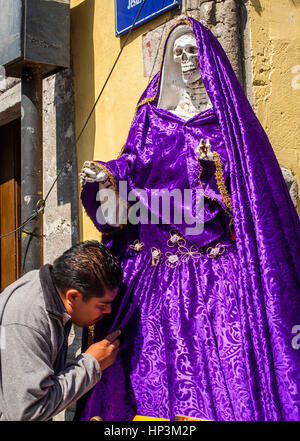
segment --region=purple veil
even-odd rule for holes
[[[197,41],[199,53],[199,63],[203,80],[219,120],[229,159],[231,184],[231,195],[237,247],[243,273],[244,295],[240,300],[241,308],[249,319],[244,335],[245,354],[249,353],[248,348],[252,348],[255,359],[247,360],[249,365],[255,363],[260,374],[261,389],[278,389],[285,419],[300,417],[300,352],[292,348],[292,328],[300,322],[300,223],[277,160],[266,134],[255,115],[235,75],[227,57],[218,41],[211,32],[195,20],[190,18]]]
[[[245,354],[249,354],[249,348],[256,359],[248,359],[249,366],[256,363],[262,390],[278,390],[284,419],[300,419],[300,352],[294,349],[291,342],[293,337],[292,328],[300,322],[300,223],[274,152],[264,131],[256,117],[233,71],[228,59],[216,38],[198,22],[190,18],[198,42],[199,60],[203,80],[219,120],[229,158],[231,183],[231,195],[238,253],[241,263],[244,295],[240,300],[241,309],[249,319],[244,335]]]
[[[260,396],[260,400],[270,419],[277,419],[268,400],[270,394],[280,403],[282,420],[300,420],[300,350],[295,349],[292,344],[295,326],[300,325],[300,222],[277,160],[266,134],[253,111],[223,49],[210,30],[193,18],[189,18],[181,23],[191,25],[197,41],[200,68],[202,78],[220,125],[229,161],[232,210],[238,256],[240,261],[242,290],[239,300],[240,313],[243,318],[242,335],[244,350],[244,359],[249,380],[249,387],[255,397]],[[161,76],[157,73],[141,97],[137,109],[137,117],[144,104],[150,102],[157,106]],[[88,212],[90,206],[84,189],[81,197]],[[258,414],[264,413],[257,409]]]

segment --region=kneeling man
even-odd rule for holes
[[[122,270],[117,260],[110,252],[106,246],[96,241],[87,241],[74,246],[65,252],[50,265],[44,265],[38,270],[31,271],[9,286],[0,295],[0,341],[1,345],[0,362],[0,421],[48,421],[92,388],[101,377],[102,371],[114,362],[118,352],[120,331],[116,330],[105,339],[90,346],[86,351],[70,362],[66,363],[67,344],[68,336],[72,323],[81,327],[93,325],[111,311],[111,304],[116,296],[122,279]]]

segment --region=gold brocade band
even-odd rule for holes
[[[213,151],[213,157],[215,164],[216,168],[215,175],[218,187],[223,200],[226,207],[232,212],[232,203],[226,188],[225,183],[223,177],[223,172],[222,165],[219,154],[215,151]]]

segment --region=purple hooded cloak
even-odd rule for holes
[[[98,414],[105,420],[132,420],[135,414],[173,419],[178,414],[211,420],[300,420],[300,351],[292,344],[295,326],[300,325],[300,223],[274,152],[239,83],[224,51],[212,33],[196,20],[191,18],[175,26],[190,25],[196,37],[201,75],[213,107],[186,121],[157,105],[160,89],[161,74],[156,75],[140,99],[127,141],[119,158],[105,163],[97,162],[107,173],[116,192],[120,181],[127,181],[129,191],[145,189],[141,198],[148,214],[156,214],[161,222],[133,225],[129,223],[117,229],[99,222],[99,204],[96,200],[98,183],[86,183],[82,190],[82,203],[98,229],[105,233],[103,239],[118,257],[123,267],[124,279],[112,315],[95,326],[93,338],[96,342],[111,330],[122,328],[122,345],[116,362],[104,372],[101,381],[78,403],[76,419],[87,420]],[[150,205],[147,196],[152,189],[201,189],[204,196],[204,230],[198,235],[186,235],[186,223],[177,224],[172,216],[168,224]],[[201,138],[211,140],[214,161],[198,160],[196,151]],[[84,330],[83,349],[88,345],[88,330]],[[184,207],[176,200],[171,207],[180,211]]]

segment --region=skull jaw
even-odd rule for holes
[[[195,83],[201,79],[201,74],[199,68],[192,67],[188,70],[183,70],[182,68],[182,77],[184,84],[191,84]]]

